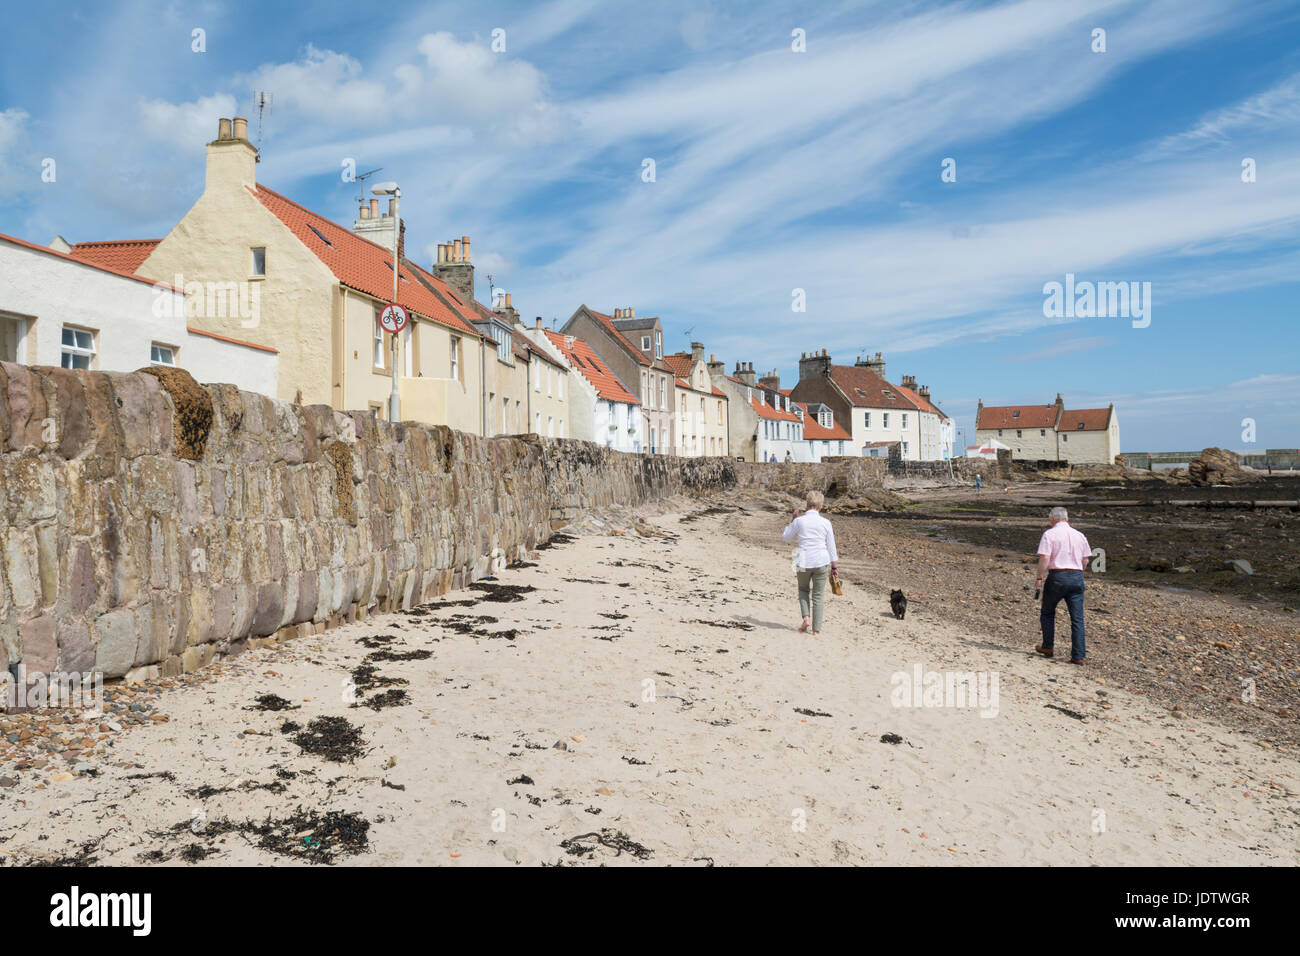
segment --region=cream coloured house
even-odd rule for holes
[[[1023,406],[984,406],[980,399],[976,419],[976,439],[982,446],[998,441],[1010,448],[1013,458],[1034,461],[1062,461],[1074,463],[1113,464],[1120,451],[1120,439],[1117,415],[1113,403],[1106,408],[1067,410],[1059,393],[1052,404]]]
[[[394,362],[398,368],[402,417],[485,434],[490,420],[484,393],[486,349],[496,350],[457,308],[445,282],[402,257],[397,298],[413,319],[393,350],[391,338],[379,326],[377,317],[392,296],[393,244],[371,241],[256,182],[257,152],[247,137],[246,120],[220,120],[217,138],[207,145],[205,191],[175,227],[141,261],[135,274],[188,289],[195,283],[204,290],[200,324],[207,330],[279,350],[278,396],[291,401],[386,413]]]
[[[704,355],[704,344],[691,342],[691,352],[665,355],[662,361],[675,375],[674,394],[674,405],[676,409],[675,446],[672,453],[685,457],[729,456],[728,429],[728,394],[713,384]]]

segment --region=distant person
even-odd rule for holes
[[[1070,526],[1066,508],[1057,506],[1050,510],[1051,527],[1042,535],[1037,551],[1038,559],[1036,587],[1042,590],[1040,621],[1043,642],[1035,650],[1044,657],[1052,657],[1054,652],[1055,614],[1057,606],[1063,599],[1066,603],[1071,621],[1071,664],[1083,665],[1086,654],[1084,616],[1084,584],[1083,569],[1091,554],[1091,548],[1085,536]]]
[[[975,479],[975,483],[976,491],[980,493],[982,486],[982,482],[981,477],[978,473]]]
[[[787,449],[784,460],[785,463],[790,463],[793,461],[791,452]]]
[[[795,562],[802,622],[798,630],[805,633],[811,626],[813,636],[818,636],[822,629],[825,587],[831,574],[837,569],[838,557],[831,523],[820,514],[825,499],[820,491],[809,491],[806,497],[806,509],[796,509],[782,536],[784,543],[797,542]]]
[[[769,463],[776,463],[777,459],[774,452],[770,452]]]

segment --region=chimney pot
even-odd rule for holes
[[[535,326],[536,330],[542,330],[543,324],[543,320],[541,316],[537,316],[535,320]]]
[[[437,254],[436,263],[442,263],[445,261],[445,244],[437,244]]]
[[[233,138],[238,139],[247,140],[247,119],[243,117],[233,117]]]
[[[463,261],[467,263],[471,261],[470,250],[470,237],[466,236],[462,237]]]
[[[507,292],[504,297],[505,301],[505,307],[508,309],[512,307],[511,300],[511,293]]]
[[[460,238],[453,241],[453,262],[462,262],[462,246]]]
[[[232,138],[231,128],[232,128],[231,120],[227,118],[220,118],[219,125],[218,140],[228,140]]]
[[[387,214],[390,218],[394,216],[395,212],[395,198],[390,197],[388,201],[388,210]]]
[[[376,197],[369,200],[370,218],[375,219],[379,219],[379,201]]]
[[[368,219],[368,215],[369,211],[367,204],[363,202],[360,207],[359,214],[359,219],[364,220]]]

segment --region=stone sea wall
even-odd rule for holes
[[[180,370],[154,369],[128,374],[0,364],[0,667],[33,673],[102,673],[105,678],[179,674],[264,642],[309,634],[372,614],[418,604],[491,573],[492,566],[520,558],[585,509],[736,488],[801,493],[814,486],[840,495],[880,486],[883,463],[848,458],[817,465],[779,465],[622,454],[585,442],[525,437],[487,439],[436,426],[390,424],[365,413],[291,404],[224,385],[200,386]]]

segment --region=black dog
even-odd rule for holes
[[[904,593],[898,589],[891,590],[890,601],[891,608],[895,617],[900,620],[903,620],[905,615],[908,601]]]

